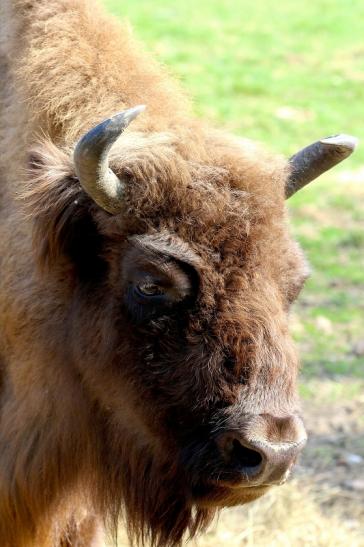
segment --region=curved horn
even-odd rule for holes
[[[296,192],[303,187],[326,171],[332,168],[350,155],[354,150],[357,144],[358,140],[354,137],[342,134],[328,137],[312,144],[301,150],[293,156],[289,160],[292,167],[290,176],[286,184],[285,192],[286,198],[290,197]]]
[[[145,109],[145,105],[140,105],[122,112],[102,122],[93,128],[82,137],[78,142],[74,151],[74,161],[76,173],[81,185],[87,194],[103,209],[112,214],[117,214],[121,209],[121,204],[125,186],[124,182],[118,178],[114,172],[109,168],[108,161],[108,156],[110,149],[114,143],[129,124],[133,120]]]

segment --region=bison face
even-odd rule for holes
[[[297,359],[288,333],[287,318],[289,305],[297,295],[308,272],[300,250],[290,239],[286,227],[283,192],[257,197],[226,182],[227,172],[217,168],[214,180],[206,180],[212,174],[210,166],[207,173],[190,171],[189,185],[177,184],[157,200],[153,198],[157,187],[167,183],[167,179],[152,181],[132,179],[125,201],[126,207],[122,215],[110,217],[95,210],[94,221],[102,241],[99,253],[104,262],[103,273],[98,281],[90,283],[82,277],[74,292],[72,360],[79,371],[88,394],[103,416],[107,427],[103,433],[110,459],[107,469],[119,469],[117,488],[123,491],[124,499],[141,479],[156,496],[148,503],[162,507],[177,503],[190,510],[245,503],[263,494],[269,486],[284,482],[305,440],[305,432],[298,414],[296,391]]]
[[[35,242],[39,261],[54,281],[64,315],[59,352],[73,370],[89,413],[88,431],[95,451],[87,457],[95,502],[114,519],[124,507],[128,515],[131,531],[144,538],[150,533],[156,544],[177,544],[186,530],[195,531],[206,522],[212,508],[243,503],[261,496],[271,485],[284,483],[307,437],[298,414],[296,391],[297,360],[288,331],[288,308],[300,291],[308,272],[301,251],[288,235],[284,204],[285,194],[292,194],[292,178],[287,192],[288,164],[242,142],[205,129],[179,130],[173,135],[127,134],[111,153],[112,173],[108,168],[106,149],[109,145],[105,122],[100,133],[94,130],[83,139],[76,150],[76,169],[67,152],[45,142],[32,155],[27,205],[34,218]],[[307,153],[298,156],[295,176],[302,186]],[[96,152],[89,160],[90,136],[97,137]]]
[[[291,253],[288,268],[286,256],[265,257],[264,270],[256,268],[255,260],[261,243],[255,240],[253,256],[246,247],[243,258],[238,251],[223,258],[216,254],[207,261],[205,246],[195,240],[193,246],[167,231],[129,237],[110,279],[113,289],[117,330],[127,330],[126,340],[115,332],[115,340],[123,341],[122,349],[112,351],[119,356],[125,352],[128,357],[114,365],[123,368],[121,384],[130,385],[127,398],[133,415],[140,423],[132,431],[144,432],[144,441],[157,459],[169,469],[173,467],[179,480],[183,477],[181,488],[187,499],[201,507],[239,504],[252,500],[264,493],[270,485],[284,482],[307,437],[298,414],[295,385],[297,362],[287,330],[287,308],[306,277],[306,269],[299,250],[286,240],[286,253]],[[225,247],[232,244],[233,238],[224,242]],[[284,280],[279,277],[286,265]],[[119,399],[115,408],[126,403]],[[280,241],[282,255],[285,245]]]

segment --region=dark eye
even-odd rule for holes
[[[148,282],[144,282],[146,283],[141,283],[136,286],[135,289],[136,291],[139,295],[148,297],[159,296],[164,295],[164,291],[162,287],[154,283]]]

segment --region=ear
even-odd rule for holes
[[[33,246],[36,259],[42,271],[56,270],[66,265],[72,266],[79,277],[91,279],[100,274],[104,265],[100,257],[102,241],[92,214],[94,206],[92,201],[82,190],[74,171],[71,151],[59,148],[47,140],[42,140],[30,153],[28,158],[27,181],[26,187],[20,196],[23,201],[26,215],[33,225]]]

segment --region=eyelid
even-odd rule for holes
[[[147,252],[157,255],[166,259],[170,259],[178,263],[180,262],[189,267],[197,272],[198,267],[201,262],[201,257],[193,251],[189,245],[177,236],[163,231],[157,234],[153,234],[135,235],[130,237],[129,241],[136,247]]]
[[[181,263],[172,259],[167,262],[157,264],[152,262],[147,265],[152,266],[152,272],[146,268],[140,271],[137,280],[140,283],[148,283],[159,285],[167,290],[171,291],[175,290],[182,294],[191,293],[193,286],[193,277],[195,277],[194,270],[183,266]]]
[[[136,277],[135,282],[138,284],[150,284],[157,285],[165,287],[167,287],[169,283],[167,282],[170,280],[164,279],[160,276],[159,277],[154,275],[149,272],[145,271],[141,271],[142,272],[139,272],[141,274]]]

